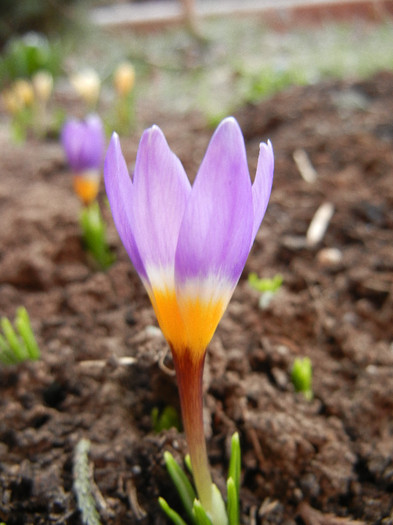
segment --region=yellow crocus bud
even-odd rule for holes
[[[120,96],[125,96],[129,94],[132,90],[134,86],[135,80],[135,70],[133,66],[130,62],[123,62],[116,68],[114,76],[114,82],[115,88],[117,92]]]
[[[89,105],[93,105],[97,102],[99,95],[101,84],[98,74],[92,68],[87,70],[83,71],[76,74],[71,77],[70,80],[73,87],[80,97],[84,99]]]
[[[17,99],[20,103],[22,107],[24,107],[32,105],[34,101],[34,91],[32,85],[28,80],[20,79],[15,81],[13,85],[12,89]]]
[[[51,95],[53,88],[53,77],[49,72],[42,70],[35,73],[32,79],[34,90],[38,99],[44,103],[48,101]]]

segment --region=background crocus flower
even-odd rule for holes
[[[148,292],[160,326],[171,348],[177,374],[183,419],[198,495],[204,508],[214,517],[215,509],[214,498],[206,451],[202,417],[202,374],[206,348],[225,310],[240,276],[267,206],[272,186],[274,161],[271,143],[261,144],[255,180],[251,183],[242,133],[236,120],[231,117],[221,122],[212,138],[193,185],[189,181],[180,161],[170,149],[160,128],[154,126],[144,132],[140,141],[133,178],[128,173],[117,134],[113,135],[105,161],[104,172],[106,189],[116,227],[127,251]],[[223,523],[218,516],[213,523]]]
[[[95,114],[91,114],[84,120],[70,119],[64,124],[61,135],[61,140],[66,156],[68,163],[72,170],[74,177],[74,187],[75,191],[84,204],[88,204],[96,198],[99,189],[100,177],[100,171],[102,164],[104,154],[105,140],[105,135],[103,125],[99,116]]]
[[[97,103],[99,97],[101,86],[101,82],[98,73],[93,69],[86,69],[75,74],[71,76],[70,81],[77,94],[83,99],[90,108],[93,108]]]

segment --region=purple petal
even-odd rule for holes
[[[146,281],[148,280],[132,230],[132,225],[130,217],[130,211],[132,204],[132,197],[134,190],[132,182],[122,153],[118,135],[114,133],[111,140],[104,163],[104,178],[106,190],[110,205],[115,225],[126,250],[139,275]]]
[[[174,268],[175,253],[180,226],[191,187],[189,181],[180,161],[170,149],[163,133],[157,126],[153,126],[144,132],[139,145],[134,174],[131,216],[133,233],[141,256],[148,273],[148,267],[163,268]]]
[[[269,200],[273,182],[274,162],[274,158],[272,145],[269,140],[266,144],[261,142],[256,174],[252,189],[254,216],[254,220],[251,244],[253,242],[264,216]]]
[[[67,121],[63,127],[61,137],[61,141],[69,164],[73,171],[78,172],[87,170],[100,168],[102,163],[105,144],[105,136],[103,126],[100,118],[96,115],[89,115],[84,122],[73,119]]]
[[[227,280],[235,285],[240,276],[250,249],[253,220],[251,181],[248,170],[244,140],[239,126],[234,118],[227,118],[220,125],[213,136],[196,178],[184,215],[180,230],[175,262],[176,282],[183,283],[187,280],[215,277],[222,280]]]

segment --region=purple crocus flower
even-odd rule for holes
[[[104,174],[106,188],[115,224],[124,245],[149,295],[160,326],[171,348],[178,380],[184,426],[189,447],[195,482],[201,502],[208,511],[214,514],[213,493],[204,440],[202,416],[202,373],[206,348],[225,310],[240,276],[268,204],[273,180],[274,159],[271,142],[261,144],[255,180],[251,183],[242,133],[236,119],[229,117],[222,121],[212,138],[193,185],[189,181],[180,161],[170,149],[160,128],[154,125],[143,133],[139,146],[134,173],[131,180],[122,154],[118,135],[114,133],[105,159]]]
[[[95,114],[91,114],[84,120],[69,119],[62,128],[61,139],[68,163],[72,170],[74,175],[74,189],[77,194],[85,204],[92,202],[96,197],[99,189],[100,171],[104,156],[105,136],[103,125],[99,116]]]

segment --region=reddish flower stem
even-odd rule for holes
[[[203,406],[202,383],[205,354],[200,358],[196,360],[193,354],[187,350],[180,353],[173,352],[173,355],[177,378],[182,414],[182,418],[193,471],[193,476],[199,498],[202,505],[206,511],[211,512],[212,508],[212,482],[207,454],[203,420]]]

